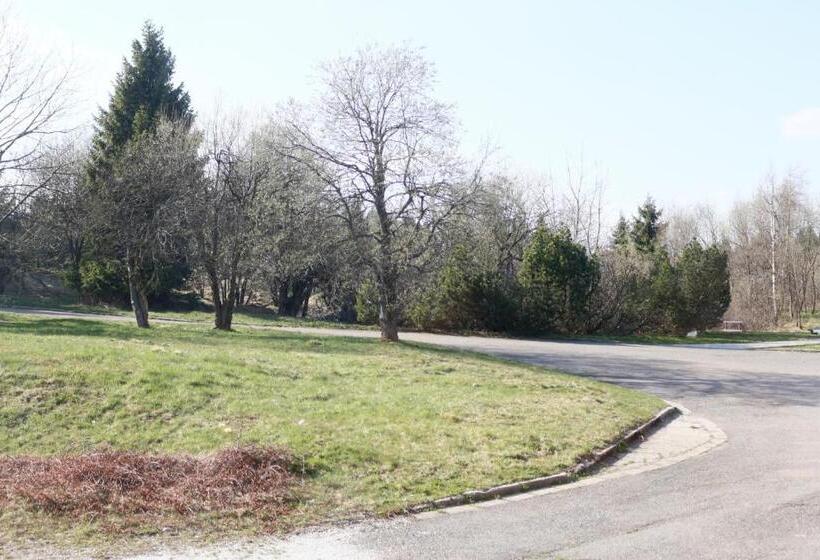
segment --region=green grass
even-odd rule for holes
[[[124,313],[123,310],[112,306],[98,305],[88,305],[79,303],[76,297],[68,295],[61,295],[39,296],[31,294],[25,295],[0,294],[0,307],[9,307],[41,309],[86,313],[120,315]]]
[[[811,345],[793,346],[792,347],[784,348],[781,350],[788,351],[811,352],[820,352],[820,344],[815,345]]]
[[[360,514],[386,514],[416,503],[463,491],[560,471],[656,413],[664,402],[645,394],[552,371],[478,355],[407,343],[385,344],[374,340],[315,336],[256,329],[227,333],[191,324],[159,325],[149,330],[112,322],[0,314],[0,449],[1,453],[46,455],[111,446],[118,449],[204,453],[238,443],[285,445],[305,464],[308,476],[298,514],[300,524]]]

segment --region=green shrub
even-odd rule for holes
[[[591,297],[599,278],[599,267],[597,261],[588,254],[585,248],[574,242],[566,229],[551,231],[539,226],[525,250],[519,276],[521,291],[522,325],[525,330],[537,333],[557,331],[562,332],[579,332],[586,325]]]
[[[124,304],[128,301],[128,289],[125,279],[125,270],[117,260],[83,260],[80,265],[78,273],[79,277],[79,289],[84,299],[94,302],[100,302]]]
[[[676,312],[676,328],[683,332],[695,329],[704,330],[718,323],[728,308],[731,298],[727,252],[715,244],[705,248],[697,241],[692,241],[684,250],[677,263],[678,289],[678,304]]]
[[[355,306],[356,316],[356,322],[363,324],[377,324],[379,319],[378,302],[378,293],[375,284],[370,280],[365,280],[357,289]]]
[[[414,326],[427,330],[449,330],[453,331],[474,330],[501,332],[515,330],[518,308],[515,295],[515,284],[496,271],[481,270],[478,265],[464,247],[458,247],[431,287],[422,293],[410,310],[409,319]]]

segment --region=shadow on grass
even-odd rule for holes
[[[21,318],[12,314],[0,314],[0,334],[83,337],[122,340],[136,340],[148,342],[175,342],[212,347],[223,344],[245,344],[254,349],[265,348],[279,352],[322,352],[342,354],[346,353],[366,355],[389,347],[372,338],[318,335],[286,331],[253,329],[228,331],[221,331],[204,326],[161,324],[148,329],[141,329],[125,320],[108,321],[85,318],[47,317],[29,317]],[[430,346],[407,343],[400,343],[399,348],[414,347],[428,351],[453,354],[453,351]]]

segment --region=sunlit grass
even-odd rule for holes
[[[73,319],[36,318],[0,314],[0,453],[47,455],[105,447],[160,452],[208,452],[241,442],[286,446],[297,456],[307,475],[299,517],[304,523],[361,513],[386,513],[419,502],[470,489],[556,472],[576,462],[578,458],[611,441],[625,430],[649,418],[664,405],[659,399],[634,391],[550,371],[473,354],[411,344],[385,344],[373,340],[311,336],[259,329],[227,333],[196,325],[162,325],[146,331],[127,324]]]

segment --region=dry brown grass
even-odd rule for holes
[[[102,527],[115,531],[146,524],[163,523],[200,514],[234,517],[250,515],[271,529],[275,528],[290,511],[294,502],[292,489],[297,477],[291,472],[291,455],[278,448],[249,446],[228,448],[212,455],[200,457],[188,455],[157,455],[107,450],[83,454],[46,457],[0,457],[0,507],[21,506],[50,514],[100,522]]]

